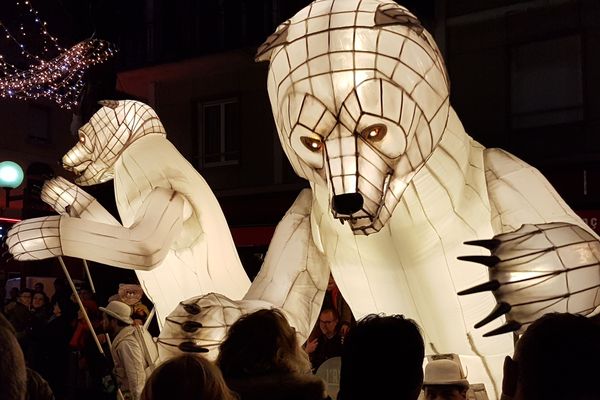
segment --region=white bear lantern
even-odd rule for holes
[[[122,224],[113,218],[95,199],[76,186],[60,177],[45,183],[41,198],[62,215],[22,221],[12,229],[8,243],[10,251],[18,259],[38,259],[61,255],[77,257],[119,267],[135,269],[145,292],[155,304],[161,326],[164,318],[184,299],[213,291],[235,298],[243,296],[250,284],[240,262],[219,204],[206,183],[168,141],[163,127],[154,110],[142,103],[127,100],[102,102],[104,106],[79,131],[79,141],[63,158],[63,166],[79,175],[75,181],[82,185],[91,185],[114,179],[116,201]]]
[[[449,101],[449,83],[444,63],[433,39],[410,12],[392,1],[368,0],[316,0],[279,27],[260,48],[256,60],[269,61],[268,90],[281,143],[296,172],[310,181],[313,195],[311,215],[313,239],[326,256],[338,285],[357,318],[371,312],[402,313],[417,320],[424,330],[430,352],[460,352],[472,381],[499,387],[503,357],[512,351],[512,336],[497,334],[522,330],[545,312],[560,311],[587,314],[598,306],[600,248],[597,236],[576,216],[537,170],[500,149],[485,149],[466,134]],[[480,245],[479,256],[465,256],[478,250],[465,244]],[[479,328],[485,324],[489,331],[484,339]]]

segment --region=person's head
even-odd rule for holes
[[[19,302],[29,308],[30,307],[32,302],[33,292],[29,289],[24,289],[20,291],[20,292],[18,300]]]
[[[423,385],[425,400],[467,400],[467,391],[470,385],[465,378],[459,364],[452,360],[448,359],[431,360],[426,366]]]
[[[321,311],[319,317],[318,324],[319,322],[319,328],[322,334],[326,337],[330,339],[335,336],[337,332],[339,319],[337,311],[333,309],[328,308]]]
[[[27,379],[27,375],[24,356],[14,334],[14,330],[11,325],[0,312],[0,353],[2,356],[0,358],[0,400],[24,400],[26,397]]]
[[[340,391],[337,399],[347,400],[371,398],[387,398],[391,392],[397,399],[410,400],[416,400],[419,395],[423,379],[424,342],[418,326],[415,322],[400,315],[388,316],[381,316],[371,314],[359,321],[346,338],[342,355],[340,378]],[[369,384],[378,381],[377,385]]]
[[[35,309],[39,309],[43,307],[48,303],[48,299],[46,295],[42,292],[36,292],[33,294],[32,303],[32,307]]]
[[[599,372],[598,363],[600,356],[600,326],[583,316],[559,313],[552,313],[544,316],[529,326],[516,345],[513,358],[507,357],[505,364],[505,372],[503,384],[503,390],[514,396],[514,400],[556,400],[560,399],[581,400],[600,399],[600,387],[595,383]]]
[[[99,309],[103,314],[103,327],[105,331],[114,334],[118,333],[123,328],[132,324],[133,322],[131,315],[132,311],[130,306],[120,301],[112,301],[105,307],[99,307]]]
[[[226,378],[236,378],[246,376],[260,375],[272,372],[298,372],[302,373],[310,371],[310,363],[308,357],[299,345],[294,328],[290,326],[282,312],[275,309],[264,309],[243,316],[230,327],[227,337],[221,344],[217,363]]]
[[[148,378],[141,396],[141,400],[186,400],[191,399],[214,400],[235,400],[236,398],[228,388],[219,369],[204,357],[193,354],[184,354],[168,360],[160,365]]]
[[[44,284],[41,282],[36,282],[34,285],[34,292],[39,293],[44,293]]]

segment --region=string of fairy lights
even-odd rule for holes
[[[16,4],[19,10],[23,12],[24,22],[18,23],[18,29],[13,31],[4,23],[0,20],[0,39],[6,40],[5,45],[12,45],[14,51],[24,59],[23,66],[18,66],[7,61],[5,54],[0,54],[0,97],[25,100],[45,98],[64,108],[71,109],[77,104],[81,91],[85,85],[84,74],[91,66],[101,63],[114,56],[116,49],[108,42],[93,38],[78,43],[68,49],[61,46],[57,37],[50,34],[47,24],[33,6],[30,0],[18,0]],[[35,32],[27,31],[24,21],[38,28]],[[28,43],[33,43],[34,40],[38,48],[34,49]]]

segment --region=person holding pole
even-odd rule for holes
[[[111,348],[114,365],[114,373],[119,387],[125,400],[135,400],[139,399],[145,383],[158,359],[158,351],[148,331],[142,326],[133,324],[131,316],[132,311],[130,306],[120,301],[111,301],[107,306],[98,308],[104,313],[103,322],[105,331],[113,338]]]

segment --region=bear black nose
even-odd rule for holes
[[[332,207],[334,211],[341,214],[350,215],[362,209],[363,205],[363,198],[361,194],[357,193],[346,193],[348,194],[334,195],[332,201]]]

